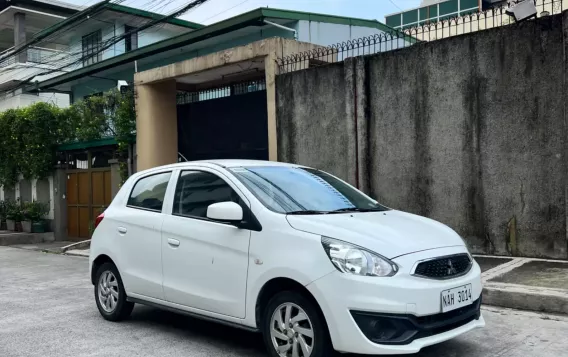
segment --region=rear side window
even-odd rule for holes
[[[127,205],[131,207],[139,208],[161,212],[166,191],[171,174],[171,172],[166,173],[162,173],[142,178],[137,181],[129,197]]]
[[[215,175],[207,172],[195,171],[183,171],[181,174],[177,184],[174,199],[173,214],[177,215],[195,217],[206,218],[208,206],[215,203],[226,202],[231,201],[240,204],[244,210],[245,205],[238,194],[222,179]]]

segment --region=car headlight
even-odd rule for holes
[[[398,270],[398,266],[393,262],[386,258],[378,254],[358,246],[338,240],[327,237],[322,237],[322,244],[325,251],[333,264],[340,272],[363,276],[387,277],[395,275]]]

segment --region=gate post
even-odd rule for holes
[[[111,169],[111,197],[114,199],[120,188],[121,181],[120,166],[119,161],[116,159],[111,159],[113,160],[109,160],[109,162]]]
[[[56,166],[53,176],[53,197],[54,221],[53,226],[55,241],[62,241],[67,240],[67,199],[66,201],[67,176],[65,168],[60,166]]]

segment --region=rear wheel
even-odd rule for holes
[[[318,308],[308,299],[301,294],[293,291],[285,291],[275,295],[269,302],[264,310],[262,330],[266,346],[271,356],[276,357],[330,357],[332,350],[325,321]]]
[[[102,265],[97,271],[95,281],[95,286],[94,290],[96,303],[100,313],[106,320],[113,321],[119,321],[129,317],[134,307],[134,303],[128,302],[123,284],[118,270],[114,264],[107,262]]]

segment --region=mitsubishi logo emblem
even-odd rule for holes
[[[447,275],[449,276],[457,274],[457,271],[453,265],[453,264],[450,258],[447,263]]]

